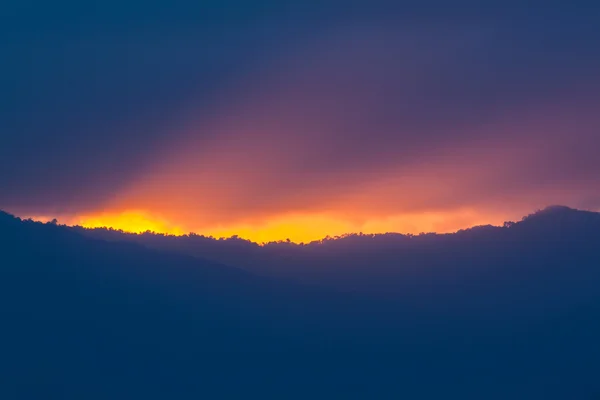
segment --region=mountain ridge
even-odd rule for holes
[[[568,213],[569,237],[547,229],[546,219],[555,220],[556,216],[536,216],[537,222],[444,235],[361,237],[350,237],[312,246],[278,244],[236,254],[249,264],[224,263],[187,254],[183,248],[153,248],[156,244],[97,239],[70,227],[25,221],[0,212],[0,314],[3,324],[0,345],[0,397],[34,399],[148,399],[245,398],[249,397],[303,399],[313,396],[353,399],[378,398],[411,398],[438,399],[449,395],[470,400],[518,398],[544,399],[587,398],[600,392],[596,377],[600,361],[600,299],[597,288],[600,283],[599,231],[595,215]],[[286,274],[257,274],[276,267]],[[378,246],[356,246],[364,241]],[[178,238],[153,237],[158,240]]]
[[[505,221],[503,225],[483,224],[457,230],[458,231],[440,233],[438,232],[422,232],[419,234],[410,234],[399,232],[386,232],[363,234],[365,233],[351,232],[336,236],[326,236],[320,239],[309,242],[298,242],[282,240],[260,243],[234,235],[230,237],[223,237],[219,238],[211,236],[207,236],[193,232],[185,234],[174,234],[150,231],[142,232],[132,232],[120,229],[115,229],[111,227],[100,227],[88,228],[77,225],[69,225],[59,224],[62,226],[68,226],[80,231],[107,231],[130,235],[150,235],[173,237],[199,237],[212,240],[221,241],[239,241],[254,245],[290,244],[295,245],[307,245],[337,240],[357,236],[373,237],[387,235],[399,235],[413,237],[427,235],[450,235],[460,232],[483,228],[509,226],[527,220],[541,220],[547,217],[552,216],[556,217],[561,215],[566,218],[569,215],[584,214],[588,215],[595,214],[600,214],[600,211],[582,210],[562,205],[550,205],[524,216],[518,221]],[[15,215],[0,209],[0,214],[3,214],[5,219],[30,220],[36,222],[42,222],[28,218],[21,218]]]
[[[578,210],[562,206],[552,206],[523,217],[521,221],[506,223],[502,226],[479,226],[447,234],[404,235],[391,233],[375,235],[365,235],[355,234],[302,245],[284,242],[259,246],[251,242],[239,239],[217,240],[196,235],[180,237],[156,234],[130,234],[104,229],[69,228],[82,234],[111,241],[132,241],[148,247],[199,257],[238,267],[260,275],[291,279],[313,284],[323,284],[343,290],[376,291],[375,287],[386,288],[392,295],[396,287],[423,265],[431,265],[440,277],[446,274],[444,264],[451,262],[466,265],[464,261],[476,257],[487,263],[497,264],[501,258],[511,257],[518,260],[519,254],[537,258],[539,262],[554,262],[541,260],[548,251],[556,252],[558,257],[565,257],[557,253],[562,247],[569,246],[575,254],[583,249],[592,256],[594,246],[600,245],[600,213]],[[491,260],[486,261],[486,251]],[[374,287],[367,289],[368,284]]]

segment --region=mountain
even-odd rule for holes
[[[10,399],[90,399],[303,398],[518,399],[551,399],[592,398],[600,394],[597,376],[600,369],[600,301],[599,214],[554,207],[502,227],[481,227],[447,235],[354,235],[304,246],[282,243],[260,247],[244,241],[216,241],[196,236],[179,238],[156,235],[131,235],[105,230],[87,230],[21,220],[0,212],[0,314],[3,323],[0,344],[0,397]],[[198,242],[208,248],[226,245],[234,264],[214,256],[223,250],[201,252],[194,248]]]
[[[269,371],[272,363],[281,362],[280,354],[283,350],[301,355],[309,348],[316,351],[328,346],[343,331],[349,332],[338,340],[340,346],[350,346],[363,340],[360,336],[369,335],[369,328],[362,328],[354,322],[355,315],[361,315],[360,304],[352,308],[353,298],[344,297],[342,303],[335,295],[254,276],[244,271],[188,256],[152,250],[130,243],[113,243],[87,238],[66,227],[22,221],[3,213],[0,217],[0,308],[3,321],[0,369],[0,397],[5,398],[174,398],[220,397],[222,393],[241,397],[245,386],[263,378],[259,371]],[[228,379],[230,373],[238,383],[230,386]]]
[[[181,237],[160,235],[148,233],[137,235],[102,229],[90,230],[75,228],[82,234],[114,241],[132,241],[149,247],[195,256],[204,257],[258,274],[328,287],[347,292],[359,292],[395,300],[412,294],[415,299],[430,291],[457,296],[473,296],[469,291],[486,291],[494,302],[508,294],[507,300],[522,301],[517,295],[529,297],[531,284],[541,290],[556,290],[564,294],[568,285],[573,284],[571,295],[595,294],[594,284],[600,277],[600,251],[600,213],[581,211],[559,206],[552,206],[525,217],[517,223],[506,223],[503,227],[481,226],[449,234],[402,235],[398,234],[364,235],[349,235],[304,245],[282,242],[262,246],[239,239],[217,240],[195,235]]]

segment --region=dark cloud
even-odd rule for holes
[[[116,204],[156,208],[173,217],[184,209],[214,221],[245,218],[276,212],[332,209],[339,203],[368,214],[367,200],[391,214],[413,209],[489,204],[524,191],[532,204],[559,191],[558,199],[588,205],[599,195],[594,190],[599,123],[595,111],[600,105],[598,6],[581,10],[578,4],[550,4],[543,10],[516,8],[509,2],[480,11],[463,2],[437,4],[366,2],[263,2],[118,2],[55,4],[51,7],[13,2],[6,9],[1,49],[6,61],[0,67],[0,207],[29,214],[84,212]],[[397,190],[369,189],[386,186],[383,182],[396,182]],[[398,200],[409,192],[413,201]]]

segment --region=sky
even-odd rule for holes
[[[526,8],[518,2],[487,2],[485,7],[463,2],[306,1],[178,1],[28,2],[9,0],[0,17],[0,164],[0,208],[20,216],[91,226],[106,226],[135,231],[152,230],[176,234],[192,232],[216,236],[238,235],[255,241],[284,240],[305,241],[352,232],[446,232],[481,224],[500,224],[553,204],[600,211],[600,54],[600,5],[590,2],[545,2],[543,8]]]

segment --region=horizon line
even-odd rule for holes
[[[314,243],[321,243],[328,240],[337,240],[352,236],[370,236],[397,235],[411,237],[415,237],[434,234],[437,235],[449,235],[468,230],[480,227],[493,227],[500,228],[505,227],[509,223],[516,223],[521,222],[530,217],[546,211],[557,210],[569,210],[573,211],[598,213],[598,211],[577,208],[561,205],[550,205],[523,216],[520,220],[514,221],[505,221],[501,224],[477,224],[464,228],[444,232],[436,231],[423,231],[417,234],[392,231],[365,233],[361,231],[357,232],[347,232],[342,234],[332,235],[326,235],[318,239],[307,241],[296,241],[289,238],[259,242],[236,234],[229,236],[217,236],[191,231],[178,233],[154,231],[150,229],[137,231],[107,226],[86,226],[78,224],[61,223],[57,218],[45,217],[20,216],[0,209],[1,212],[11,216],[21,221],[30,221],[42,224],[54,224],[58,226],[69,228],[77,228],[90,231],[101,230],[113,231],[124,234],[140,236],[146,234],[150,234],[158,236],[175,237],[185,237],[196,236],[217,241],[234,240],[241,240],[261,246],[272,244],[277,244],[286,243],[298,245],[306,245]]]

